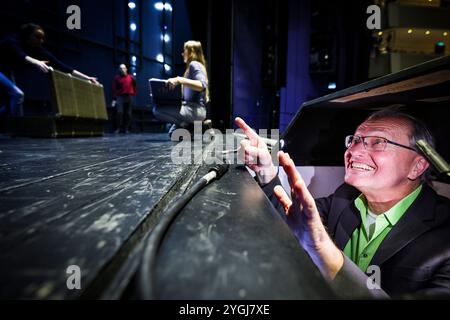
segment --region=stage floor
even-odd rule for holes
[[[68,291],[65,285],[68,275],[65,270],[71,265],[77,265],[82,269],[84,286],[91,282],[95,276],[111,259],[138,228],[153,209],[169,192],[189,169],[189,165],[174,165],[170,158],[170,151],[175,143],[170,141],[167,134],[133,134],[129,135],[110,135],[94,138],[52,139],[36,139],[0,137],[0,263],[2,270],[0,274],[0,297],[41,298],[62,298],[73,295],[77,296],[77,291]]]

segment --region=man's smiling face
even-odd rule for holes
[[[344,155],[345,159],[345,182],[355,187],[363,193],[385,193],[394,192],[399,188],[406,186],[418,178],[418,173],[416,169],[417,161],[420,156],[415,152],[411,150],[393,145],[388,143],[384,151],[367,150],[364,146],[362,142],[358,143],[353,143],[346,151]],[[375,136],[384,138],[406,146],[410,146],[410,142],[411,124],[405,120],[393,118],[381,118],[383,119],[369,120],[364,122],[357,129],[354,135],[362,137],[371,136]]]

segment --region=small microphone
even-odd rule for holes
[[[209,170],[210,173],[212,171],[216,173],[216,179],[218,179],[226,173],[229,167],[229,164],[225,163],[221,164],[216,164],[212,166]]]

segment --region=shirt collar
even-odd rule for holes
[[[384,216],[390,225],[393,226],[397,223],[406,211],[415,200],[419,194],[422,189],[422,185],[419,185],[416,189],[406,196],[396,204],[390,209],[378,217]],[[366,218],[368,207],[366,197],[362,193],[355,199],[354,204],[360,213],[364,226],[366,222]]]

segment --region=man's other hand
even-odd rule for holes
[[[291,190],[292,200],[281,186],[275,186],[274,192],[284,207],[288,224],[298,239],[301,245],[308,253],[316,265],[325,277],[333,280],[337,273],[342,267],[344,261],[342,252],[336,247],[327,232],[323,224],[314,199],[304,183],[304,181],[297,170],[293,161],[287,153],[280,151],[278,154],[280,163],[286,172]]]

